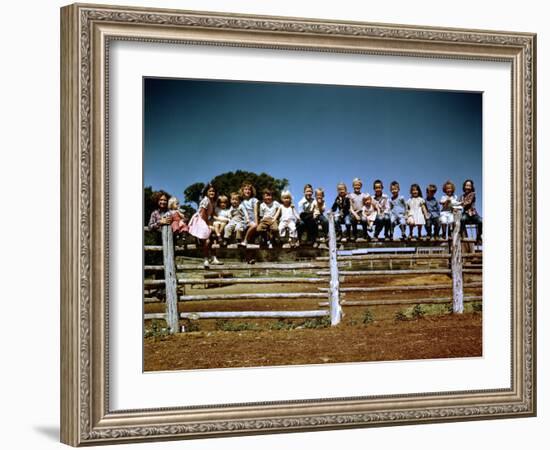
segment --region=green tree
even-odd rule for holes
[[[274,197],[279,200],[281,192],[287,188],[289,183],[287,179],[278,179],[264,172],[258,174],[257,173],[238,170],[234,172],[226,172],[215,177],[210,181],[217,189],[219,194],[224,194],[228,196],[233,192],[238,192],[241,186],[245,182],[249,182],[256,188],[257,196],[261,201],[263,189],[268,188],[272,189],[274,192]]]
[[[198,207],[200,201],[202,192],[205,186],[205,184],[201,182],[196,182],[198,183],[194,183],[186,188],[183,193],[184,193],[185,202],[188,203],[194,202]]]

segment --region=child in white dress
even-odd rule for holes
[[[281,195],[282,206],[279,221],[279,235],[282,236],[288,234],[290,247],[294,247],[298,246],[297,233],[297,223],[301,219],[292,202],[292,197],[289,191],[283,191]]]
[[[447,181],[443,186],[443,190],[444,194],[440,200],[441,208],[440,219],[440,223],[442,231],[442,239],[446,240],[451,238],[452,232],[454,228],[453,205],[457,204],[457,198],[455,194],[455,186],[453,182]]]
[[[215,234],[218,241],[221,241],[226,226],[230,219],[230,210],[228,207],[228,198],[224,195],[220,195],[217,200],[217,205],[214,212],[212,228]]]
[[[363,206],[361,210],[361,219],[363,228],[365,232],[364,234],[367,239],[370,239],[370,235],[367,233],[372,231],[375,222],[377,218],[378,214],[380,214],[380,209],[378,203],[368,194],[363,200]]]
[[[407,222],[409,226],[409,239],[414,239],[413,233],[416,226],[419,240],[421,238],[422,226],[425,225],[425,218],[427,215],[427,211],[424,200],[422,196],[421,190],[419,185],[415,183],[411,185],[410,192],[411,197],[407,201]]]

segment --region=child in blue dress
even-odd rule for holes
[[[238,244],[245,247],[246,247],[248,242],[252,242],[255,236],[259,218],[259,201],[256,197],[256,190],[252,184],[244,181],[239,192],[241,199],[241,203],[246,212],[246,233],[243,241]]]

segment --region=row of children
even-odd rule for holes
[[[422,191],[418,184],[412,184],[410,188],[410,197],[407,201],[400,194],[400,184],[394,180],[390,185],[390,198],[383,191],[384,187],[381,180],[375,180],[373,184],[374,196],[362,192],[362,181],[357,178],[352,181],[353,192],[348,193],[345,183],[339,183],[337,187],[338,195],[333,205],[332,210],[338,213],[339,231],[344,226],[346,233],[342,240],[348,239],[354,240],[358,238],[358,224],[362,225],[363,237],[368,240],[372,239],[369,232],[373,231],[373,240],[378,240],[383,229],[385,240],[393,240],[394,231],[398,226],[401,231],[401,239],[415,239],[413,230],[417,229],[417,238],[421,239],[422,227],[425,227],[427,239],[449,239],[454,227],[453,207],[462,207],[461,226],[461,231],[464,235],[466,231],[466,225],[471,224],[476,225],[477,230],[476,241],[481,242],[482,221],[475,208],[475,188],[472,180],[466,180],[463,184],[463,194],[459,200],[455,194],[455,186],[453,182],[447,180],[443,185],[443,194],[439,200],[435,197],[438,188],[433,184],[429,184],[426,190],[426,198],[422,198]],[[407,237],[407,226],[410,232]]]
[[[291,246],[298,246],[305,231],[308,242],[316,246],[319,230],[323,233],[318,241],[323,241],[328,229],[324,192],[322,188],[315,189],[308,183],[304,188],[304,195],[295,208],[290,192],[284,191],[281,195],[281,204],[273,198],[273,191],[265,189],[262,194],[263,202],[258,201],[254,185],[244,182],[239,192],[233,192],[230,196],[218,195],[215,187],[210,184],[205,187],[197,213],[188,221],[175,197],[170,198],[163,192],[157,193],[158,209],[152,213],[148,227],[153,230],[169,223],[176,234],[188,233],[201,240],[205,255],[205,264],[220,264],[212,250],[212,244],[215,239],[223,246],[234,238],[242,247],[253,242],[258,234],[264,236],[268,248],[279,242],[280,237],[286,235]],[[414,239],[413,234],[415,228],[420,239],[422,226],[426,228],[428,238],[440,239],[440,227],[444,239],[449,238],[454,222],[452,208],[459,205],[463,207],[462,230],[468,222],[477,225],[477,241],[481,239],[482,222],[475,208],[475,193],[473,180],[466,180],[463,185],[463,194],[459,201],[454,193],[456,187],[448,180],[443,186],[444,194],[439,201],[435,199],[436,185],[430,184],[427,189],[427,198],[423,199],[420,187],[416,183],[411,186],[409,199],[405,200],[399,193],[399,184],[395,181],[390,184],[391,198],[383,193],[383,184],[379,179],[373,183],[374,195],[362,192],[362,181],[357,178],[352,181],[353,192],[349,193],[344,183],[337,184],[337,196],[331,208],[336,218],[338,238],[343,242],[358,239],[358,225],[362,226],[363,238],[377,240],[383,230],[385,239],[393,239],[394,229],[399,226],[402,239],[406,239],[406,226],[410,227],[408,239]],[[374,232],[372,239],[369,232]]]

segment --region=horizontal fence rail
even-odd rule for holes
[[[316,298],[326,298],[326,294],[320,293],[311,293],[262,293],[240,294],[222,294],[200,295],[186,295],[178,297],[180,301],[206,301],[229,300],[236,300],[281,299],[293,299]]]
[[[420,286],[416,285],[403,285],[387,286],[365,287],[340,287],[340,293],[367,292],[384,292],[407,291],[439,290],[443,290],[452,289],[452,282],[447,284],[437,284],[433,285],[429,284]],[[464,288],[477,288],[482,287],[482,282],[473,282],[471,283],[464,283]],[[328,288],[320,287],[319,290],[324,291],[328,290]]]
[[[358,276],[387,275],[395,276],[400,275],[419,275],[442,274],[452,274],[452,269],[405,269],[403,270],[375,270],[353,271],[340,271],[339,273],[340,277],[345,276],[351,277]],[[463,269],[463,273],[481,273],[483,269]],[[330,272],[324,271],[320,271],[315,273],[320,276],[325,276],[330,274]]]
[[[348,300],[341,301],[341,305],[346,306],[379,306],[398,305],[421,304],[451,304],[454,298],[450,297],[430,298],[406,299],[389,299],[355,300],[346,301]],[[468,296],[463,298],[463,302],[477,302],[482,301],[482,296]],[[329,302],[319,302],[318,306],[327,306]]]
[[[264,318],[268,319],[281,318],[312,318],[329,316],[329,311],[325,310],[313,310],[309,311],[241,311],[235,312],[231,311],[209,312],[194,312],[180,313],[180,317],[183,319],[197,320],[198,319],[213,319],[236,318]]]
[[[184,285],[197,284],[282,284],[301,283],[314,284],[328,282],[328,277],[321,278],[321,277],[310,278],[294,277],[273,277],[267,278],[265,277],[259,278],[210,278],[206,279],[196,278],[182,278],[177,280],[178,284]]]
[[[429,259],[427,260],[436,259],[450,259],[451,253],[416,254],[418,253],[402,254],[385,254],[367,253],[365,254],[350,255],[342,256],[338,256],[338,262],[347,261],[374,260],[416,260]],[[482,254],[478,253],[466,253],[461,256],[466,259],[477,258],[482,258]],[[320,256],[315,258],[318,261],[328,261],[329,257]]]
[[[244,263],[231,263],[215,266],[217,265],[211,265],[207,271],[226,271],[230,270],[235,271],[272,270],[297,270],[318,269],[327,268],[329,264],[320,262],[318,263],[256,263],[252,264]],[[198,270],[205,271],[201,261],[194,264],[179,264],[175,266],[178,271],[194,271]],[[143,267],[145,271],[163,271],[164,267],[161,265],[147,265]]]

